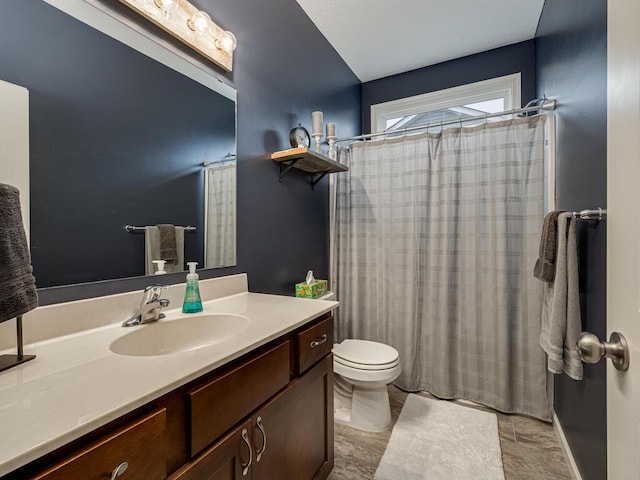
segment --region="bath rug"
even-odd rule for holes
[[[373,480],[504,480],[504,474],[498,430],[497,416],[493,413],[483,411],[446,401],[436,400],[410,394],[393,429],[390,440]]]

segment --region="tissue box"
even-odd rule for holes
[[[310,285],[305,282],[299,283],[295,285],[295,291],[296,297],[310,298],[314,299],[325,294],[327,291],[327,280],[316,280],[316,282]]]

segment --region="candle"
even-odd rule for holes
[[[323,112],[319,111],[315,111],[313,112],[312,113],[312,131],[313,135],[318,134],[322,135],[323,129]]]
[[[329,137],[335,137],[336,135],[336,124],[332,122],[330,122],[326,124],[326,136]]]

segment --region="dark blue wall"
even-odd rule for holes
[[[308,269],[313,269],[321,279],[328,276],[328,183],[326,178],[312,191],[304,174],[294,171],[279,184],[277,167],[267,156],[272,151],[288,148],[288,130],[300,122],[309,128],[313,109],[325,111],[325,121],[336,121],[341,136],[360,132],[360,83],[294,0],[245,1],[241,0],[193,0],[194,5],[211,13],[218,24],[238,35],[233,74],[219,71],[219,77],[237,89],[238,215],[238,267],[205,271],[200,278],[247,272],[251,291],[292,294],[294,283],[303,279]],[[212,94],[200,85],[160,65],[63,14],[39,0],[0,0],[0,40],[7,61],[0,62],[0,78],[32,88],[30,149],[45,158],[50,139],[36,133],[38,123],[46,120],[39,109],[50,97],[64,95],[66,109],[57,118],[68,139],[108,124],[98,135],[106,142],[90,152],[97,157],[112,137],[124,135],[109,122],[100,121],[108,104],[113,107],[107,117],[150,111],[158,124],[166,123],[175,141],[191,143],[203,123],[210,122],[210,109],[199,109],[196,125],[171,119],[183,117],[184,104],[193,110],[195,104],[213,105]],[[82,155],[59,155],[66,163],[38,169],[34,177],[52,182],[72,177],[66,204],[60,205],[38,186],[32,190],[32,205],[36,205],[32,228],[37,232],[47,215],[37,213],[39,204],[72,211],[76,219],[90,219],[96,212],[83,194],[73,195],[73,183],[78,164],[101,161]],[[147,182],[175,186],[166,196],[168,200],[194,205],[202,187],[196,172],[186,172],[185,164],[193,164],[193,158],[172,159],[170,154]],[[41,304],[51,303],[142,288],[149,282],[145,277],[39,290]],[[144,87],[149,91],[138,91],[118,77],[109,78],[109,65],[119,68],[127,65],[145,77],[157,77],[163,88]],[[108,186],[95,174],[96,188],[114,190],[127,197],[135,186],[123,175],[116,174],[118,165],[111,165]],[[107,77],[107,102],[95,102],[88,84],[83,84],[86,69]],[[163,144],[153,135],[132,156],[152,158],[161,150],[177,147],[164,135]],[[23,35],[10,26],[35,23],[44,27],[43,36],[52,28],[50,45],[33,32]],[[50,246],[34,249],[34,264],[42,250],[44,259],[62,247],[63,234]],[[82,238],[84,248],[101,252],[94,235]],[[165,221],[182,224],[194,223],[185,211]],[[129,111],[124,108],[130,101],[139,101],[139,94],[147,104]],[[165,113],[149,104],[154,95],[158,103],[169,102]],[[168,283],[184,281],[183,273],[165,277]],[[102,54],[89,59],[82,53],[97,47]],[[116,224],[139,222],[132,216],[117,219]],[[28,22],[19,21],[26,13],[32,12]],[[65,261],[58,268],[64,271],[70,263]],[[196,157],[203,149],[194,147]],[[68,90],[60,90],[68,80]],[[49,79],[60,79],[49,86]],[[168,203],[160,208],[172,209]]]
[[[538,28],[536,42],[538,94],[558,99],[557,120],[557,196],[558,208],[573,210],[606,206],[606,100],[607,96],[606,73],[607,0],[546,0]],[[595,365],[585,365],[585,377],[583,381],[575,381],[563,375],[555,378],[555,409],[583,478],[587,480],[600,480],[606,478],[606,363],[601,362]],[[581,222],[578,235],[580,271],[580,286],[583,329],[594,333],[601,339],[606,338],[606,221],[598,223]]]
[[[370,132],[370,107],[375,104],[426,93],[516,73],[521,72],[521,98],[523,105],[536,96],[535,57],[534,41],[530,40],[426,67],[364,83],[362,87],[362,124],[366,132]]]
[[[265,1],[243,0],[192,1],[196,5],[209,6],[224,27],[237,33],[238,43],[233,79],[238,92],[238,146],[240,158],[238,177],[238,270],[248,272],[251,291],[293,294],[293,283],[301,281],[308,269],[313,269],[317,278],[328,278],[328,178],[323,179],[312,192],[306,174],[295,171],[278,183],[278,170],[273,162],[266,159],[265,153],[290,147],[288,137],[289,129],[300,122],[311,131],[311,111],[323,110],[325,122],[336,122],[339,136],[356,135],[360,130],[360,82],[294,0],[271,0]]]

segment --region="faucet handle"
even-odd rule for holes
[[[153,302],[159,300],[161,294],[165,286],[161,285],[151,285],[146,287],[145,287],[143,295],[143,303]]]

